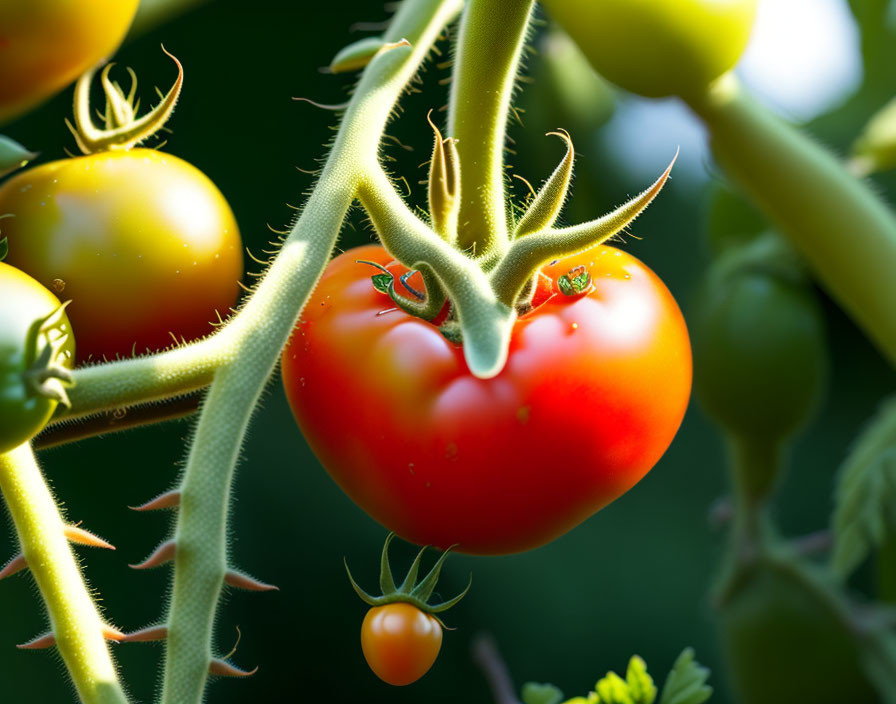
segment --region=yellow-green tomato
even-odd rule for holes
[[[220,191],[201,171],[177,157],[150,149],[105,152],[48,163],[20,172],[0,187],[0,212],[15,216],[2,221],[9,244],[8,261],[72,302],[67,310],[78,335],[79,359],[103,360],[164,348],[175,340],[192,340],[212,332],[217,310],[223,318],[237,299],[243,262],[241,241],[233,213]]]
[[[622,88],[648,97],[685,96],[699,93],[711,82],[734,67],[747,44],[755,16],[757,0],[541,0],[548,12],[574,38],[599,73]]]
[[[0,0],[0,123],[6,121],[59,91],[85,71],[111,55],[123,39],[137,10],[138,0]]]
[[[60,308],[60,301],[49,291],[28,275],[0,261],[0,455],[26,442],[45,426],[56,408],[57,401],[40,393],[28,376],[40,353],[51,342],[59,342],[51,362],[70,368],[74,363],[75,344],[69,321],[64,312],[53,318],[51,326],[42,326],[41,322]]]

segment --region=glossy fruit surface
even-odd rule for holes
[[[512,553],[537,547],[566,532],[629,489],[651,469],[669,445],[683,417],[691,386],[690,346],[684,322],[673,297],[654,273],[633,257],[612,247],[599,247],[543,270],[554,283],[554,296],[518,321],[513,331],[507,365],[497,377],[482,381],[468,371],[461,346],[450,342],[433,325],[399,311],[371,283],[372,268],[355,260],[368,260],[389,266],[399,276],[403,271],[381,247],[367,246],[344,253],[330,263],[281,358],[284,386],[299,425],[323,465],[348,495],[374,518],[410,542],[444,548],[457,543],[461,552],[484,554]],[[579,296],[560,294],[557,279],[579,265],[589,269],[593,285]]]
[[[0,0],[0,123],[12,118],[62,89],[85,71],[112,55],[124,37],[137,10],[138,0]]]
[[[549,15],[561,24],[580,46],[598,72],[606,78],[627,90],[650,97],[677,95],[686,97],[705,88],[712,81],[734,67],[747,45],[756,12],[757,0],[542,0]]]
[[[174,156],[147,149],[106,152],[49,163],[21,172],[0,187],[0,212],[15,215],[3,222],[10,245],[8,261],[72,302],[68,312],[78,332],[79,359],[127,356],[172,345],[174,338],[191,340],[211,332],[217,310],[224,317],[236,300],[242,268],[242,249],[237,224],[225,199],[211,181],[196,168]]]
[[[26,374],[35,363],[39,354],[50,341],[59,341],[57,353],[52,360],[65,367],[73,367],[75,342],[69,322],[63,311],[47,329],[39,329],[42,321],[59,309],[60,301],[30,276],[0,261],[0,455],[25,442],[45,426],[56,408],[56,401],[38,393],[34,385],[30,384]]]
[[[432,666],[438,655],[442,640],[442,628],[434,617],[407,603],[399,602],[371,608],[367,613],[362,624],[361,643],[364,656],[372,671],[383,681],[396,686],[408,685],[422,677]]]

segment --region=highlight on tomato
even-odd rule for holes
[[[135,15],[140,0],[0,0],[0,123],[6,122],[64,88],[84,72],[110,56],[122,41]]]
[[[68,370],[74,365],[75,342],[65,308],[53,294],[28,275],[0,260],[0,455],[28,441],[44,427],[59,404],[69,402],[64,387],[72,380]]]
[[[371,606],[362,623],[361,636],[362,652],[371,670],[383,681],[394,686],[404,686],[415,682],[428,672],[436,660],[441,647],[443,623],[438,615],[453,607],[467,594],[471,583],[457,596],[437,604],[428,604],[450,550],[444,551],[429,572],[418,583],[418,575],[425,548],[418,553],[401,585],[396,587],[389,563],[388,550],[395,533],[389,533],[382,550],[380,582],[382,595],[375,597],[364,591],[354,580],[346,562],[346,568],[351,585],[362,600]]]
[[[209,334],[219,316],[226,316],[238,296],[243,264],[242,247],[236,220],[224,196],[200,170],[173,155],[135,146],[159,130],[172,112],[182,86],[183,72],[175,57],[179,75],[173,87],[154,110],[139,118],[136,114],[136,78],[127,94],[110,78],[108,65],[101,76],[107,102],[102,130],[95,125],[90,113],[89,92],[93,71],[87,72],[77,83],[75,97],[75,126],[69,125],[84,156],[47,163],[22,171],[0,186],[0,212],[14,215],[4,222],[10,245],[9,263],[25,271],[47,287],[72,301],[68,311],[78,332],[80,360],[100,360],[152,351]]]
[[[463,346],[445,338],[437,325],[405,313],[383,292],[371,263],[384,268],[419,294],[425,288],[418,272],[402,280],[407,272],[382,247],[371,245],[344,252],[329,264],[282,355],[282,377],[289,403],[310,446],[335,481],[368,514],[406,540],[476,554],[503,554],[528,550],[554,540],[627,491],[653,467],[670,444],[682,420],[692,384],[689,336],[678,306],[660,279],[635,257],[610,246],[598,246],[544,268],[533,309],[515,322],[506,367],[493,379],[475,378],[464,361]]]
[[[756,14],[757,0],[578,0],[542,0],[549,15],[569,33],[587,56],[598,73],[626,90],[649,97],[688,96],[703,90],[714,80],[733,68],[747,46]]]

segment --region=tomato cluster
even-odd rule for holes
[[[474,378],[465,364],[462,347],[446,339],[436,326],[402,312],[371,283],[369,261],[388,267],[399,277],[404,271],[382,247],[369,246],[343,253],[329,264],[282,356],[283,381],[293,411],[314,452],[337,483],[374,518],[410,542],[446,547],[457,543],[462,552],[481,554],[512,553],[537,547],[561,535],[631,488],[659,459],[676,433],[687,405],[691,382],[690,346],[684,320],[670,293],[651,270],[627,253],[604,245],[543,269],[553,283],[552,297],[515,323],[507,365],[495,379]],[[585,267],[593,282],[582,294],[564,295],[557,281],[576,267]]]

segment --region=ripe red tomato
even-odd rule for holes
[[[82,73],[113,53],[124,37],[137,10],[138,0],[0,0],[0,123],[31,107],[72,82]]]
[[[242,269],[242,248],[237,225],[226,200],[210,180],[196,168],[174,156],[145,148],[126,151],[111,151],[49,163],[21,172],[0,187],[0,212],[16,216],[4,220],[4,233],[9,239],[9,262],[72,302],[67,312],[77,332],[79,359],[126,356],[172,345],[171,333],[188,341],[211,332],[216,310],[224,316],[236,300]]]
[[[435,326],[397,310],[371,283],[372,268],[355,260],[368,260],[387,265],[397,274],[405,271],[379,246],[366,246],[343,254],[331,261],[282,355],[283,382],[294,414],[311,447],[336,482],[371,516],[410,542],[447,547],[458,543],[460,551],[477,554],[510,553],[535,548],[566,532],[632,487],[660,459],[680,425],[692,386],[690,347],[685,323],[673,298],[658,277],[630,254],[603,245],[542,270],[553,280],[555,295],[516,322],[507,363],[500,375],[486,381],[472,376],[465,363],[462,348],[444,338]],[[594,283],[589,291],[572,297],[559,293],[557,279],[579,265],[587,267]]]
[[[391,685],[400,686],[411,684],[428,672],[438,656],[442,640],[442,628],[437,620],[411,604],[402,601],[370,609],[365,616],[361,632],[361,643],[364,656],[372,671],[381,679]]]

